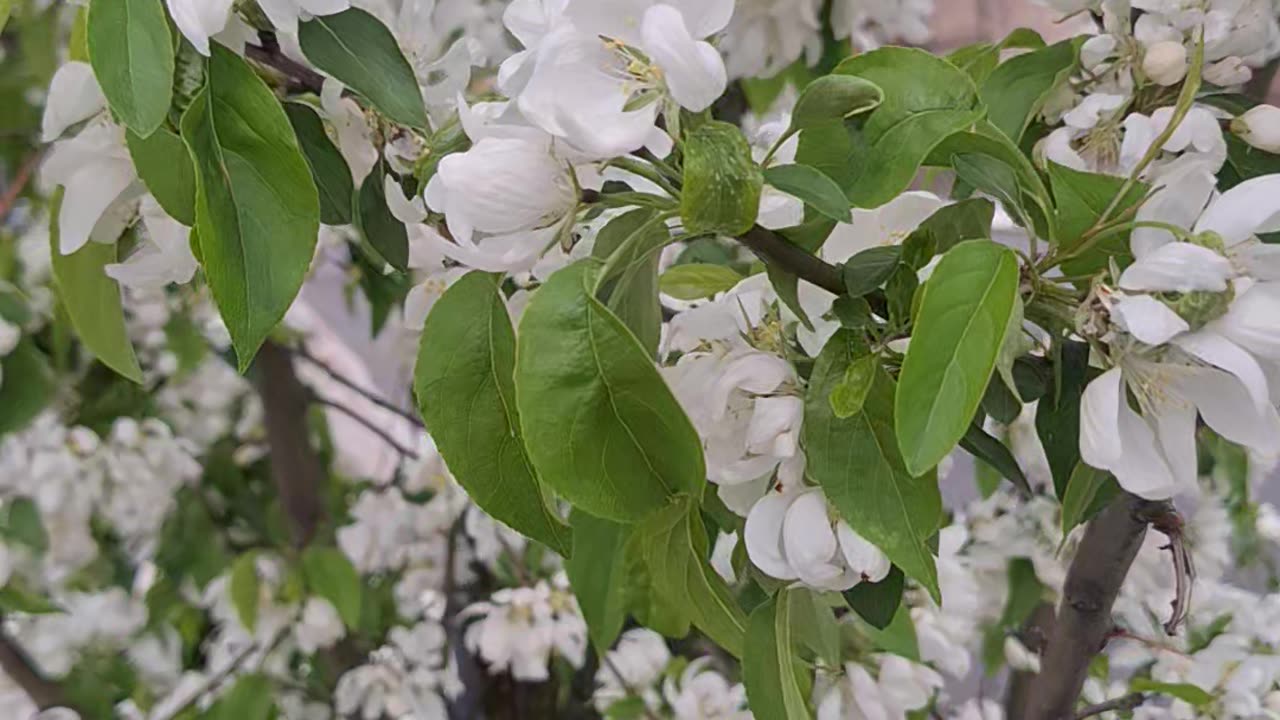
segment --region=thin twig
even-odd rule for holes
[[[44,154],[44,147],[30,153],[23,161],[9,186],[0,198],[0,223],[2,223],[15,205],[22,192],[28,184]]]
[[[198,687],[193,690],[181,703],[164,714],[150,720],[172,720],[199,701],[201,697],[215,689],[234,674],[247,659],[256,651],[262,647],[259,643],[254,642],[249,644],[238,653],[221,669],[211,675]],[[286,626],[275,634],[265,648],[264,656],[272,651],[285,636],[289,625]]]
[[[627,696],[639,699],[644,710],[644,716],[650,720],[659,720],[644,700],[643,696],[632,687],[620,670],[609,656],[607,651],[601,655],[601,661],[617,679]]]
[[[419,456],[416,452],[403,446],[388,433],[369,420],[347,407],[341,404],[313,393],[311,399],[313,403],[333,409],[347,416],[378,437],[405,459],[417,460]]]
[[[1142,705],[1148,698],[1142,693],[1133,693],[1122,697],[1085,707],[1075,715],[1076,720],[1082,720],[1099,715],[1106,712],[1132,710]]]
[[[367,400],[380,407],[393,413],[409,422],[418,428],[425,428],[422,420],[412,413],[384,399],[372,391],[362,387],[338,372],[326,363],[310,353],[303,345],[293,351],[300,357],[321,370],[331,378],[345,387],[359,394]]]
[[[284,55],[274,35],[267,33],[259,33],[260,46],[245,44],[245,56],[282,74],[302,89],[318,94],[322,91],[324,80],[322,75]]]

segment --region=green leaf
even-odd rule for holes
[[[885,629],[890,625],[902,605],[903,594],[905,585],[905,576],[901,569],[896,565],[891,568],[890,574],[878,583],[861,582],[843,593],[845,600],[861,619],[874,628]]]
[[[959,180],[996,199],[1005,207],[1006,211],[1022,225],[1034,228],[1028,209],[1024,204],[1022,191],[1016,169],[990,155],[970,153],[953,156],[952,163]]]
[[[984,394],[1004,338],[1018,292],[1019,272],[1016,258],[1011,250],[984,239],[959,243],[943,257],[925,288],[911,343],[903,363],[896,400],[896,428],[907,471],[916,476],[936,466],[964,436]]]
[[[44,354],[30,338],[23,338],[10,353],[0,359],[0,435],[22,429],[37,417],[51,402],[57,390],[56,379]]]
[[[841,121],[852,116],[873,110],[883,102],[884,93],[878,85],[864,78],[833,74],[818,78],[809,83],[800,94],[792,113],[790,128],[795,132],[835,121]]]
[[[1013,170],[1020,193],[1018,206],[1024,210],[1039,236],[1047,238],[1052,242],[1058,242],[1056,226],[1052,223],[1053,203],[1039,172],[1027,156],[1002,132],[984,120],[976,124],[973,129],[955,133],[941,142],[924,162],[930,166],[951,167],[956,155],[986,155]]]
[[[811,717],[806,700],[808,693],[801,683],[800,675],[806,672],[796,657],[792,637],[792,606],[797,590],[784,589],[754,610],[750,616],[746,642],[752,651],[743,658],[743,679],[750,707],[755,717],[782,720],[807,720]]]
[[[873,355],[867,355],[856,360],[849,364],[842,381],[833,388],[829,396],[829,401],[836,418],[843,420],[858,414],[863,407],[879,370],[878,358]]]
[[[1027,497],[1033,494],[1028,481],[1010,450],[999,440],[986,432],[977,422],[971,424],[959,443],[962,448],[994,469],[1011,482]]]
[[[360,576],[347,557],[338,548],[311,546],[303,552],[301,560],[307,586],[312,593],[330,602],[349,629],[353,631],[357,630],[360,622],[363,588]]]
[[[823,596],[809,589],[796,587],[792,602],[792,623],[794,634],[801,645],[810,650],[829,668],[841,667],[841,641],[840,628],[832,607],[828,605]]]
[[[256,551],[250,551],[238,556],[232,565],[229,579],[228,594],[240,620],[246,629],[252,632],[256,626],[259,602],[260,583],[256,568]]]
[[[353,222],[353,203],[354,185],[350,169],[341,153],[327,135],[323,122],[318,114],[311,106],[296,102],[285,102],[283,106],[310,169],[319,194],[321,223],[332,225],[344,225]]]
[[[1197,708],[1207,707],[1214,702],[1214,696],[1210,693],[1193,684],[1185,683],[1163,683],[1142,677],[1133,679],[1130,683],[1130,689],[1136,692],[1148,692],[1168,695],[1183,701]]]
[[[742,280],[741,276],[732,269],[722,265],[700,264],[686,264],[673,267],[661,275],[659,286],[661,292],[675,298],[688,301],[708,298],[733,288]]]
[[[612,646],[621,632],[626,616],[626,589],[628,580],[626,560],[627,545],[632,535],[632,527],[597,518],[576,509],[570,517],[573,533],[573,552],[564,565],[596,651],[602,655]]]
[[[844,284],[850,297],[862,297],[881,287],[894,273],[902,260],[903,248],[899,245],[888,245],[869,248],[857,253],[844,264],[843,271]]]
[[[764,180],[771,186],[787,194],[799,199],[825,217],[845,223],[852,223],[852,217],[849,202],[841,188],[829,177],[815,168],[800,164],[790,164],[770,167],[764,171]]]
[[[648,552],[647,539],[640,532],[634,532],[634,526],[629,526],[633,530],[627,539],[625,552],[626,562],[625,566],[624,605],[640,624],[670,638],[683,638],[689,634],[690,620],[688,608],[678,602],[678,598],[664,594],[656,589],[646,557]]]
[[[174,46],[162,0],[93,0],[89,7],[87,37],[89,57],[95,75],[113,113],[129,128],[141,136],[148,136],[164,122],[171,102],[175,62]]]
[[[884,370],[880,369],[860,412],[846,419],[837,418],[828,399],[833,388],[842,381],[850,365],[869,352],[851,331],[838,331],[816,360],[805,405],[803,438],[808,457],[808,475],[820,484],[840,515],[859,534],[880,548],[894,563],[929,590],[936,600],[940,595],[934,558],[928,544],[942,518],[942,501],[932,472],[915,478],[906,471],[894,434],[894,381]]]
[[[14,1],[15,0],[0,0],[0,33],[4,30],[11,13]]]
[[[1103,174],[1083,172],[1050,162],[1048,172],[1057,210],[1057,220],[1060,252],[1067,253],[1074,251],[1083,243],[1085,232],[1091,229],[1119,192],[1125,181],[1123,178]],[[1069,275],[1086,275],[1106,268],[1110,257],[1129,255],[1129,232],[1111,234],[1084,254],[1063,263],[1063,272]],[[1118,205],[1113,216],[1122,214],[1140,201],[1149,189],[1144,183],[1135,183]]]
[[[206,87],[193,101],[182,119],[182,134],[197,171],[196,230],[199,234],[202,261],[214,298],[229,331],[242,373],[246,369],[269,332],[279,323],[297,295],[313,258],[319,225],[319,202],[316,188],[283,109],[273,93],[241,58],[215,43],[208,64]]]
[[[234,685],[208,712],[207,720],[271,720],[274,716],[276,694],[270,681],[262,675],[245,675],[236,680]]]
[[[516,337],[495,276],[473,271],[452,285],[436,303],[425,323],[415,373],[415,392],[422,417],[453,474],[477,505],[501,522],[566,556],[570,548],[569,531],[547,504],[522,440],[513,375],[516,361]]]
[[[1014,56],[999,65],[982,84],[980,94],[988,109],[988,120],[1008,136],[1015,144],[1020,142],[1027,126],[1040,111],[1054,90],[1066,81],[1076,66],[1078,50],[1084,38],[1072,38],[1038,50]]]
[[[362,95],[379,111],[395,122],[424,130],[430,127],[415,72],[402,54],[393,33],[376,17],[362,10],[352,8],[339,13],[316,17],[300,24],[298,36],[302,52],[310,62]]]
[[[1062,496],[1061,522],[1064,539],[1076,527],[1088,521],[1091,517],[1090,513],[1100,511],[1107,501],[1120,493],[1119,486],[1111,475],[1080,462],[1076,467],[1065,487],[1065,492]]]
[[[407,271],[409,256],[408,235],[406,226],[391,214],[387,203],[384,178],[390,176],[384,160],[380,158],[378,162],[362,183],[357,200],[357,206],[354,218],[356,226],[363,236],[392,267],[402,272]]]
[[[49,537],[42,520],[40,512],[34,501],[23,496],[8,501],[0,512],[0,536],[12,541],[26,546],[38,554],[48,549]]]
[[[1087,343],[1063,341],[1056,345],[1055,372],[1056,381],[1050,391],[1038,404],[1035,423],[1053,478],[1057,497],[1063,500],[1068,483],[1080,459],[1079,443],[1081,399],[1089,378],[1089,359],[1090,349]]]
[[[160,127],[145,139],[132,131],[126,133],[128,149],[138,175],[164,211],[177,221],[189,227],[195,225],[195,205],[196,183],[195,170],[180,136],[164,127]]]
[[[887,47],[847,59],[836,68],[834,74],[861,77],[884,89],[884,100],[867,118],[860,132],[856,134],[858,147],[851,145],[852,140],[828,149],[833,156],[847,155],[850,162],[844,176],[852,180],[843,186],[855,207],[876,207],[890,201],[910,185],[920,165],[939,142],[981,118],[984,112],[975,87],[968,75],[946,61],[922,50],[896,47]]]
[[[685,231],[691,234],[719,234],[733,236],[742,234],[751,229],[757,217],[763,182],[762,171],[752,158],[750,147],[738,127],[727,123],[712,120],[687,133],[684,144],[684,183],[680,209]]]
[[[651,357],[656,357],[662,328],[661,307],[658,294],[659,287],[658,268],[662,249],[670,242],[670,233],[664,218],[652,209],[637,209],[620,216],[603,228],[594,251],[601,253],[606,261],[598,276],[595,294],[639,340]]]
[[[643,544],[645,561],[649,568],[654,589],[687,612],[692,623],[725,650],[737,657],[742,657],[747,626],[747,617],[734,599],[725,583],[711,568],[708,562],[709,546],[707,535],[696,501],[685,495],[653,514],[636,526],[637,536]]]
[[[52,603],[50,599],[32,589],[19,577],[10,577],[8,584],[0,588],[0,612],[9,613],[20,613],[38,615],[60,613],[63,609]]]
[[[120,289],[116,282],[105,274],[104,267],[117,261],[117,244],[90,242],[71,255],[63,255],[59,249],[58,219],[63,193],[60,187],[54,194],[50,211],[51,222],[50,235],[52,270],[59,296],[81,341],[101,362],[129,380],[142,384],[142,373],[127,332]]]
[[[535,294],[520,323],[516,372],[517,398],[527,449],[541,479],[575,506],[600,518],[632,523],[665,506],[669,497],[683,492],[700,496],[706,480],[700,439],[644,348],[623,324],[596,299],[590,261],[581,261],[554,274]]]
[[[914,270],[921,270],[935,255],[944,254],[957,244],[966,240],[990,238],[995,207],[989,200],[981,198],[971,198],[939,208],[913,231],[902,244],[902,260]]]
[[[900,608],[894,614],[890,622],[883,628],[877,628],[868,624],[863,626],[863,630],[869,636],[876,647],[883,651],[898,655],[915,662],[920,662],[920,654],[916,630],[908,608]]]

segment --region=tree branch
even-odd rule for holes
[[[279,498],[289,522],[294,547],[304,548],[314,536],[325,515],[321,499],[320,485],[325,477],[325,470],[318,455],[311,444],[307,424],[305,420],[311,394],[296,376],[291,352],[270,340],[262,346],[255,361],[255,382],[262,400],[268,440],[271,449],[270,462]]]
[[[418,428],[424,428],[424,422],[414,414],[384,399],[376,393],[357,384],[341,374],[324,362],[312,355],[303,345],[293,351],[299,356],[322,371],[332,379],[347,388],[357,393],[367,400],[380,407],[397,415]]]
[[[266,32],[259,32],[260,46],[245,44],[245,56],[282,74],[299,88],[317,94],[321,92],[324,81],[324,76],[284,55],[274,34]]]
[[[841,295],[846,292],[841,270],[786,239],[777,233],[757,225],[738,239],[764,261],[834,294]]]
[[[1075,720],[1083,720],[1107,712],[1115,711],[1132,710],[1142,705],[1147,699],[1143,693],[1132,693],[1132,694],[1086,707],[1075,715]]]
[[[1086,678],[1089,664],[1095,655],[1101,651],[1114,627],[1111,611],[1122,584],[1139,550],[1152,519],[1171,510],[1167,502],[1152,502],[1127,494],[1119,497],[1089,524],[1068,572],[1055,624],[1043,654],[1041,671],[1030,688],[1026,720],[1072,720],[1076,717],[1075,705]]]
[[[0,667],[9,678],[24,690],[38,709],[44,710],[56,707],[68,707],[66,693],[60,684],[45,677],[24,649],[6,633],[0,630]]]

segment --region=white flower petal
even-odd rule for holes
[[[1156,436],[1164,455],[1173,474],[1179,491],[1194,489],[1198,473],[1196,439],[1196,409],[1180,398],[1173,398],[1153,410]]]
[[[42,121],[42,142],[51,142],[59,137],[68,127],[91,117],[106,107],[106,101],[91,67],[88,63],[71,61],[61,66],[51,81]]]
[[[1080,418],[1080,452],[1084,461],[1095,468],[1110,469],[1119,459],[1124,449],[1119,437],[1119,416],[1120,406],[1123,401],[1123,377],[1121,369],[1117,367],[1110,370],[1088,384],[1083,394]]]
[[[877,583],[884,579],[891,570],[891,562],[879,548],[855,532],[845,521],[841,520],[837,525],[837,535],[841,551],[850,569],[858,575],[861,581]]]
[[[1220,234],[1228,246],[1237,244],[1256,234],[1272,232],[1280,228],[1280,173],[1252,178],[1232,188],[1211,203],[1196,225],[1196,232],[1212,231]]]
[[[784,522],[787,512],[797,495],[770,493],[755,504],[748,515],[743,534],[748,556],[754,565],[769,576],[782,580],[796,580],[797,575],[788,562],[783,550],[782,537]]]
[[[644,48],[651,58],[662,70],[671,96],[683,107],[695,113],[704,110],[724,93],[727,83],[727,75],[722,58],[714,47],[691,36],[682,13],[669,5],[658,5],[646,11],[642,26]]]
[[[1179,242],[1165,245],[1154,250],[1125,270],[1120,277],[1120,286],[1126,290],[1156,292],[1184,292],[1202,291],[1221,292],[1226,290],[1228,280],[1234,272],[1230,262],[1224,257],[1210,249],[1189,243]]]
[[[1141,207],[1135,219],[1139,221],[1156,221],[1177,226],[1184,229],[1190,229],[1199,217],[1216,186],[1216,179],[1210,169],[1202,163],[1189,163],[1180,170],[1163,178],[1157,185],[1155,194]],[[1135,258],[1141,260],[1158,248],[1175,241],[1175,237],[1167,230],[1150,227],[1136,227],[1131,234],[1130,246]]]
[[[1276,324],[1280,316],[1280,283],[1266,282],[1255,284],[1239,295],[1231,305],[1226,315],[1210,324],[1208,328],[1223,335],[1251,352],[1274,361],[1280,361],[1280,325]]]
[[[191,44],[203,55],[210,55],[209,38],[221,32],[226,26],[234,0],[166,0],[172,18],[179,29]]]
[[[1229,441],[1244,445],[1264,454],[1274,454],[1280,450],[1280,420],[1274,407],[1269,405],[1260,412],[1256,408],[1245,387],[1236,377],[1222,371],[1207,369],[1180,383],[1179,391],[1195,403],[1206,423]]]
[[[1270,396],[1266,377],[1256,359],[1246,351],[1222,336],[1210,331],[1201,331],[1176,338],[1172,342],[1194,357],[1228,372],[1235,376],[1242,384],[1260,412],[1270,405]]]
[[[1148,295],[1118,296],[1112,307],[1112,317],[1128,332],[1140,341],[1153,346],[1164,344],[1174,337],[1190,330],[1189,324],[1163,303]]]
[[[1165,457],[1161,454],[1153,428],[1122,399],[1119,410],[1119,437],[1123,450],[1116,464],[1111,468],[1119,483],[1126,491],[1147,499],[1156,500],[1169,498],[1177,491],[1178,485]]]

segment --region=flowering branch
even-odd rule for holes
[[[67,707],[66,693],[60,684],[45,677],[22,647],[6,633],[0,630],[0,667],[8,677],[21,687],[40,710],[58,707]]]
[[[1074,706],[1083,686],[1090,661],[1103,648],[1114,625],[1111,610],[1123,582],[1141,546],[1149,525],[1157,518],[1172,510],[1168,502],[1152,502],[1127,494],[1117,499],[1089,524],[1068,573],[1055,623],[1043,654],[1041,671],[1030,688],[1026,719],[1031,720],[1070,720],[1075,717]]]
[[[762,259],[814,285],[837,295],[845,294],[844,280],[839,268],[808,252],[774,232],[757,225],[738,239]]]
[[[1076,720],[1082,720],[1108,712],[1117,711],[1132,710],[1142,705],[1148,698],[1142,693],[1133,693],[1125,696],[1086,707],[1074,716]]]

